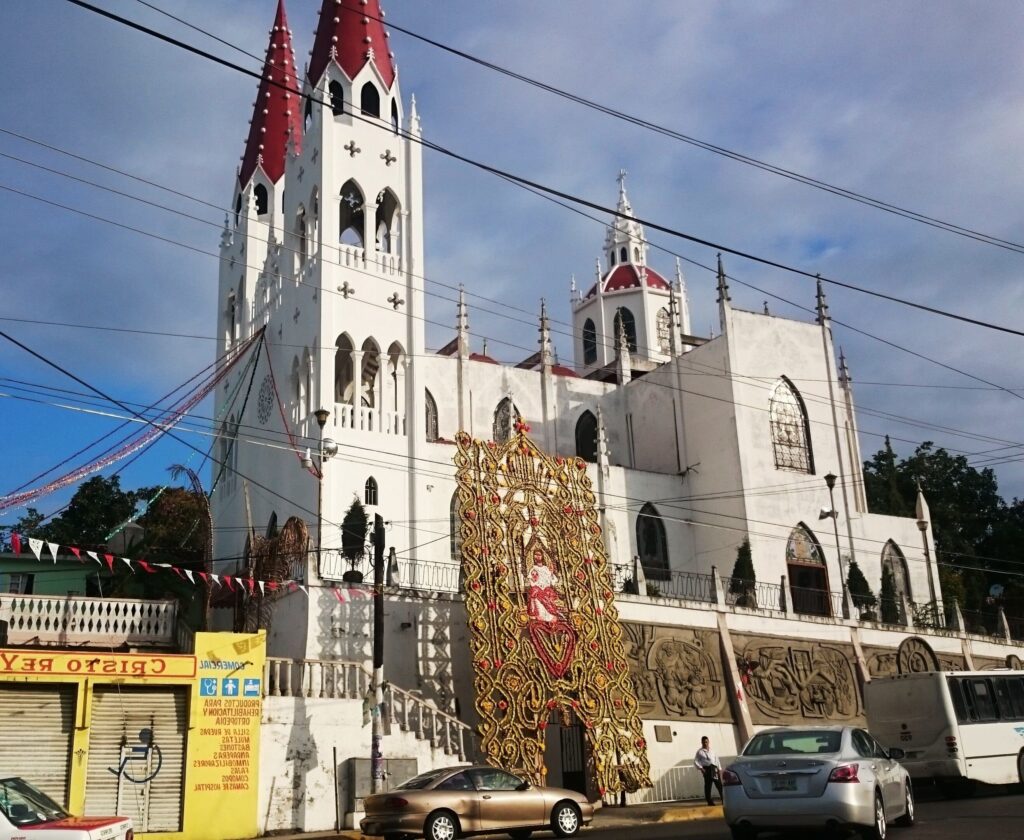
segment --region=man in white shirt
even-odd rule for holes
[[[717,788],[720,799],[722,798],[722,787],[719,775],[719,760],[716,754],[710,747],[710,739],[706,736],[701,739],[701,747],[695,755],[694,764],[701,772],[704,778],[704,792],[708,806],[713,805],[712,792],[712,783]]]

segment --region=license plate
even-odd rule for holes
[[[771,790],[775,792],[797,791],[797,780],[794,778],[774,778],[771,782]]]

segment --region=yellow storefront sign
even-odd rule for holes
[[[196,673],[196,657],[183,655],[167,655],[52,652],[8,650],[0,650],[0,675],[43,677],[48,675],[117,678],[164,678],[177,679],[194,677]]]

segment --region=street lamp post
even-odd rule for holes
[[[316,473],[318,484],[316,539],[317,577],[321,577],[322,543],[322,534],[323,518],[322,514],[323,496],[324,462],[337,453],[337,445],[333,440],[324,437],[324,428],[330,415],[329,411],[321,407],[314,412],[319,429],[318,461],[316,465]],[[305,469],[312,469],[314,465],[308,448],[302,464]]]
[[[835,541],[836,543],[838,562],[841,580],[844,618],[849,618],[848,612],[846,575],[843,566],[843,561],[838,528],[838,512],[835,506],[834,499],[834,490],[837,477],[834,473],[829,473],[823,476],[829,491],[830,503],[830,515],[833,520]]]

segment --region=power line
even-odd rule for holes
[[[689,234],[647,219],[629,216],[619,211],[501,169],[417,136],[403,129],[397,129],[399,135],[447,157],[491,174],[618,218],[631,219],[654,230],[688,241],[796,275],[826,283],[943,317],[1024,338],[1024,331],[909,300],[802,269],[739,249]],[[208,60],[256,79],[264,79],[262,74],[156,30],[93,5],[83,0],[65,0],[72,4]],[[269,84],[304,98],[315,99],[312,96],[275,80],[267,79]],[[352,117],[385,131],[376,121],[353,113]],[[388,125],[387,132],[396,133],[395,129]]]

